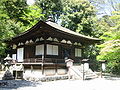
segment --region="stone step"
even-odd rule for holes
[[[98,78],[97,76],[93,75],[87,75],[85,78],[86,80]]]
[[[85,79],[93,79],[99,77],[90,69],[86,70],[84,70]],[[77,73],[78,75],[79,73],[82,78],[83,76],[83,66],[73,66],[75,70]]]

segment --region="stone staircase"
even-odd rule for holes
[[[82,78],[83,74],[80,70],[79,68],[78,70],[78,66],[76,67],[77,66],[72,66],[70,69],[70,74],[71,74],[73,79],[82,79],[83,77]]]
[[[91,79],[98,78],[98,74],[97,76],[91,69],[88,69],[85,73],[85,79],[87,80]]]
[[[83,79],[83,65],[78,65],[80,66],[76,65],[78,66],[73,66],[71,69],[71,73],[74,79]],[[84,80],[86,80],[93,79],[99,77],[90,69],[84,69]]]

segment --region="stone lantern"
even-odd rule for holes
[[[8,69],[6,69],[6,71],[3,77],[1,78],[4,80],[13,80],[14,78],[12,74],[9,70],[9,68],[11,65],[12,60],[13,60],[9,55],[9,53],[5,59],[4,58],[5,63],[5,67],[8,67]]]
[[[101,65],[101,77],[102,79],[102,74],[104,70],[105,72],[106,67],[105,63],[108,61],[105,60],[101,60],[99,61]]]
[[[70,81],[70,77],[71,75],[70,70],[73,65],[73,62],[75,62],[71,59],[66,59],[68,60],[65,60],[67,68],[68,67],[69,79]]]
[[[73,60],[71,59],[66,59],[68,60],[65,60],[67,68],[68,67],[74,66],[73,65]]]
[[[9,53],[5,59],[4,58],[5,66],[8,67],[9,70],[9,66],[10,67],[13,60],[9,55]]]
[[[84,69],[87,70],[89,69],[89,59],[83,59],[82,62],[84,66]]]
[[[85,70],[88,70],[89,68],[89,62],[88,64],[89,59],[84,59],[82,60],[83,68],[83,81],[85,78],[84,79],[85,76],[85,72],[84,74]]]

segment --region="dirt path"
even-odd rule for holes
[[[86,81],[78,80],[61,80],[57,81],[45,82],[39,82],[35,83],[37,82],[21,81],[12,81],[10,82],[16,84],[15,87],[9,88],[11,87],[7,88],[0,88],[0,90],[120,90],[120,78],[115,77],[113,78],[99,78],[91,80],[84,80]]]

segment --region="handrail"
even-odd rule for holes
[[[24,59],[24,62],[27,63],[33,63],[42,62],[42,59],[40,58],[27,58],[29,59]]]
[[[65,63],[65,60],[64,59],[60,59],[50,58],[44,58],[44,62],[43,63]],[[41,62],[42,63],[42,58],[27,58],[29,59],[24,59],[24,62],[27,63],[37,63]]]
[[[82,76],[76,71],[72,68],[71,68],[78,76],[82,78]],[[81,73],[80,70],[79,72]]]

